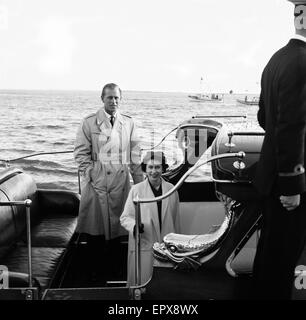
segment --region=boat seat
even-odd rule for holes
[[[58,248],[67,247],[70,240],[71,239],[75,229],[77,221],[75,217],[64,217],[57,215],[52,216],[48,216],[42,219],[40,223],[32,227],[32,236],[31,238],[32,246],[37,247],[49,247]],[[23,242],[26,244],[26,239],[24,236]]]
[[[22,201],[26,199],[32,199],[31,212],[31,233],[32,255],[32,266],[33,282],[42,289],[48,288],[51,284],[53,278],[62,261],[66,251],[73,238],[77,220],[80,196],[73,192],[62,190],[39,190],[31,176],[15,168],[11,168],[5,170],[0,173],[0,202],[13,201]],[[22,283],[27,288],[28,270],[28,258],[26,228],[26,211],[24,206],[0,206],[0,265],[6,266],[9,271],[9,288],[19,287]]]
[[[41,288],[43,289],[47,287],[52,277],[62,255],[65,249],[66,248],[48,248],[32,247],[32,272],[33,276],[39,283]],[[1,264],[7,266],[8,270],[12,270],[19,273],[27,273],[28,269],[28,258],[27,247],[23,247],[17,246],[14,250],[10,251],[10,252],[5,258],[1,259]]]

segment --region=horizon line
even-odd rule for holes
[[[86,89],[6,89],[0,88],[0,92],[3,91],[58,91],[69,92],[73,91],[94,92],[99,92],[102,90]],[[192,91],[171,91],[149,90],[145,90],[125,89],[127,90],[122,89],[123,92],[135,92],[162,93],[171,93],[188,94],[192,93],[194,94],[198,94],[198,92]],[[236,94],[255,95],[260,93],[258,92],[238,92],[240,91],[235,92],[234,89],[232,94]],[[222,92],[216,91],[213,93],[218,94],[230,94],[230,92]]]

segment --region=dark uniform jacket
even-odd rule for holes
[[[258,122],[265,131],[265,135],[260,158],[257,168],[257,172],[254,183],[259,192],[264,195],[271,195],[271,193],[277,193],[280,195],[293,195],[302,193],[306,191],[305,180],[305,172],[304,167],[305,163],[306,105],[306,43],[301,40],[295,39],[291,39],[287,45],[274,54],[263,71],[261,82],[261,91],[258,115]]]

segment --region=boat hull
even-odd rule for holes
[[[241,99],[237,99],[236,101],[241,104],[248,105],[259,105],[259,101],[246,101]]]
[[[198,94],[200,95],[189,95],[188,97],[191,101],[198,102],[223,102],[223,97],[221,98],[218,97],[218,95],[213,94],[209,96],[210,95],[202,95]]]

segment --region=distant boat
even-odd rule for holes
[[[192,101],[203,102],[222,102],[223,100],[223,95],[215,94],[214,93],[209,95],[207,94],[202,94],[192,95],[188,95],[188,96]]]
[[[193,95],[188,95],[189,99],[193,100],[191,101],[202,102],[222,102],[223,100],[223,95],[218,94],[214,93],[208,94],[210,93],[201,93]],[[200,83],[200,92],[202,92],[205,90],[202,90],[203,86],[203,78],[201,78]]]
[[[249,97],[245,96],[245,99],[236,99],[237,102],[245,105],[259,105],[259,99],[258,97],[254,97],[250,99]]]

